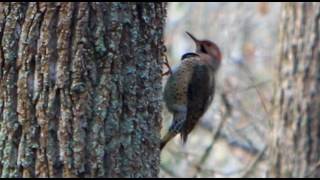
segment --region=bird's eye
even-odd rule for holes
[[[207,52],[203,45],[202,44],[200,49],[203,53],[207,53]]]

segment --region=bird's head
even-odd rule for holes
[[[215,43],[208,40],[199,40],[193,36],[193,35],[188,32],[185,32],[192,38],[196,45],[196,53],[203,53],[209,55],[212,59],[217,61],[221,61],[222,57],[220,50],[216,44]]]

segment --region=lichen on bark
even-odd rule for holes
[[[159,170],[160,152],[158,147],[160,136],[161,112],[161,73],[163,50],[163,29],[166,10],[165,3],[67,2],[40,3],[36,2],[24,3],[13,3],[5,2],[0,4],[0,171],[1,177],[156,177]]]

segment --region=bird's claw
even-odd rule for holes
[[[164,57],[164,64],[168,69],[169,70],[161,75],[162,76],[171,75],[172,73],[171,67],[170,67],[166,54]]]

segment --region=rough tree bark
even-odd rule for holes
[[[271,138],[270,167],[269,175],[275,177],[320,177],[320,86],[320,3],[286,3],[283,8],[283,14],[280,34],[280,52],[278,94],[276,99],[275,114],[273,122],[273,130],[270,134]]]
[[[165,3],[76,3],[5,3],[0,3],[0,171],[1,177],[157,177],[159,169],[160,153],[159,149],[161,118],[161,67],[164,48],[162,39],[165,14]]]

